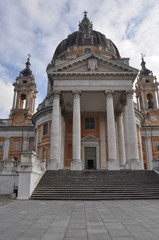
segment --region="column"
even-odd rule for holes
[[[108,141],[108,153],[109,151],[108,157],[109,155],[108,164],[108,170],[119,170],[119,163],[117,161],[116,143],[115,123],[114,115],[113,98],[113,91],[110,90],[105,92],[106,97],[107,115],[107,123]]]
[[[9,150],[10,141],[10,137],[6,136],[8,137],[5,137],[5,142],[3,156],[3,161],[8,160]]]
[[[28,97],[29,95],[28,104],[28,108],[30,111],[31,107],[31,98],[32,90],[30,88],[29,92]]]
[[[142,107],[144,111],[145,109],[145,105],[143,92],[143,88],[141,88],[141,92],[142,102]]]
[[[16,89],[14,89],[14,92],[13,103],[12,107],[14,110],[15,106],[16,94]]]
[[[118,112],[117,114],[118,130],[118,145],[119,157],[120,169],[124,169],[125,167],[126,160],[125,153],[125,145],[124,134],[123,121],[122,116],[122,112]]]
[[[128,123],[128,118],[127,107],[126,100],[123,104],[123,121],[124,131],[125,147],[126,164],[125,168],[128,169],[130,169],[131,165],[130,167],[130,147],[129,138]]]
[[[51,170],[55,170],[60,169],[60,164],[59,147],[59,141],[60,125],[59,127],[60,121],[59,122],[60,116],[60,91],[56,90],[53,93],[53,102],[52,117],[52,121],[51,138],[50,155],[50,161],[49,159],[48,169]]]
[[[133,90],[129,90],[126,92],[127,96],[127,103],[128,121],[128,128],[129,136],[130,152],[130,156],[131,168],[132,170],[136,170],[141,169],[141,162],[139,161],[138,152],[137,135],[136,124],[135,115],[133,99]]]
[[[152,170],[153,168],[153,161],[152,163],[153,158],[152,149],[152,145],[151,136],[148,136],[148,134],[146,131],[147,137],[145,134],[146,138],[145,136],[146,148],[146,154],[147,158],[148,170]]]
[[[36,133],[36,145],[35,150],[37,157],[38,155],[38,142],[39,134],[39,130],[37,126]]]
[[[71,170],[82,170],[81,153],[81,124],[80,107],[80,98],[81,92],[77,90],[73,92],[73,153],[71,165]]]
[[[101,155],[101,169],[106,169],[107,165],[106,167],[106,146],[105,131],[105,116],[100,116],[100,139]]]

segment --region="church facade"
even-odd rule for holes
[[[38,159],[46,159],[46,168],[51,170],[66,169],[77,170],[88,169],[106,169],[111,170],[130,169],[135,170],[148,169],[153,169],[153,160],[158,158],[159,154],[159,120],[158,97],[158,83],[152,73],[146,68],[146,64],[142,56],[141,70],[138,75],[138,70],[130,66],[128,58],[121,58],[118,50],[112,41],[108,39],[100,32],[93,30],[93,26],[85,13],[83,20],[79,23],[79,30],[71,34],[58,45],[51,62],[47,68],[48,81],[47,94],[44,100],[38,107],[34,114],[35,100],[37,92],[34,77],[30,69],[30,59],[28,58],[25,69],[21,71],[14,84],[14,96],[12,109],[8,120],[0,119],[0,159],[3,163],[9,159],[13,159],[19,163],[21,159],[21,153],[34,150]],[[136,90],[137,103],[134,103],[134,91],[133,86],[137,77]]]

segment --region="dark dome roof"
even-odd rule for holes
[[[106,54],[110,57],[117,59],[120,59],[120,55],[118,50],[117,48],[112,41],[106,38],[105,35],[97,31],[91,29],[93,25],[87,17],[86,12],[85,15],[83,19],[79,25],[79,31],[74,32],[71,34],[58,45],[56,49],[54,54],[53,59],[59,58],[63,58],[67,56],[69,51],[76,52],[78,52],[78,47],[86,47],[87,49],[90,47],[92,52],[92,47],[94,46],[98,47],[98,51]],[[72,47],[76,45],[76,48],[70,50],[71,46]]]

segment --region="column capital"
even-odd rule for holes
[[[114,92],[113,90],[106,90],[105,93],[104,93],[107,98],[113,98]]]
[[[72,92],[73,98],[80,98],[81,92],[80,90],[73,90]]]
[[[59,90],[53,90],[53,98],[60,98],[61,91]]]
[[[135,91],[133,90],[135,89],[130,89],[126,91],[126,94],[127,98],[133,98],[133,95]]]

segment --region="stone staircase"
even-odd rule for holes
[[[55,171],[47,170],[41,179],[39,183],[33,193],[30,199],[39,200],[109,200],[132,199],[159,199],[159,175],[152,171],[146,171],[142,170],[138,171],[124,170],[118,171],[96,170],[92,171],[92,170],[75,171],[65,170],[61,170]]]

